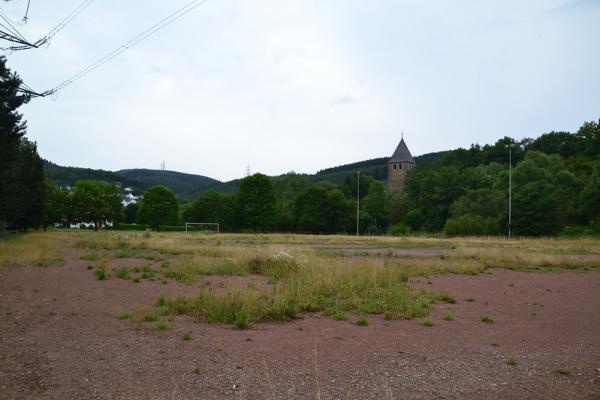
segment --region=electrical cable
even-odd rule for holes
[[[137,44],[193,10],[207,2],[209,0],[192,0],[192,1],[148,28],[120,46],[86,67],[70,78],[64,81],[52,89],[39,93],[34,91],[26,85],[22,85],[22,92],[34,97],[45,97],[56,93],[94,70]],[[94,0],[85,0],[90,2]]]
[[[162,29],[171,23],[185,15],[209,0],[194,0],[189,3],[142,32],[95,62],[91,64],[79,72],[49,91],[52,92],[60,90],[86,75],[130,48]]]

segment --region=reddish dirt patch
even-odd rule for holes
[[[74,252],[61,267],[14,269],[0,273],[0,312],[4,320],[0,327],[0,399],[315,399],[318,393],[321,399],[428,399],[432,398],[469,399],[600,399],[600,320],[600,273],[527,273],[498,270],[477,276],[446,275],[419,279],[413,284],[453,292],[458,304],[438,304],[432,312],[435,327],[422,327],[418,320],[388,322],[378,316],[370,316],[367,328],[310,314],[293,322],[259,324],[247,331],[178,318],[171,329],[159,332],[149,329],[135,330],[132,322],[117,320],[111,313],[154,302],[159,295],[193,295],[198,285],[142,281],[138,284],[118,279],[97,281]],[[496,322],[490,325],[480,321],[481,315],[492,315]],[[440,318],[449,311],[457,320],[445,322]],[[182,335],[191,330],[193,341],[182,341]],[[557,374],[558,368],[569,368],[570,375]],[[506,363],[511,356],[518,360],[517,366]],[[464,301],[471,296],[475,302]]]

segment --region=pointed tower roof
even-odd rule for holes
[[[403,138],[402,138],[391,158],[389,159],[388,163],[396,163],[407,162],[411,163],[416,164]]]

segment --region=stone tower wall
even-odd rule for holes
[[[406,177],[409,171],[415,167],[415,164],[405,162],[403,163],[388,163],[388,190],[391,192],[397,190],[403,191],[405,186]]]

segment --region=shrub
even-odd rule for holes
[[[493,317],[488,315],[485,315],[481,317],[481,321],[486,323],[490,323],[490,324],[495,322],[494,318]]]
[[[402,222],[400,222],[394,225],[393,225],[389,228],[389,232],[390,234],[395,236],[406,235],[410,234],[411,230],[410,226],[409,226]]]
[[[129,270],[125,267],[119,267],[114,270],[115,276],[120,279],[128,279],[130,278],[129,274]]]
[[[368,326],[368,320],[364,318],[360,318],[356,320],[355,321],[355,325],[360,326]]]
[[[448,314],[444,315],[443,319],[446,321],[454,321],[455,319],[455,317],[450,313],[446,313]]]
[[[450,218],[447,220],[443,230],[445,234],[450,236],[457,235],[493,235],[499,233],[500,229],[498,222],[492,218],[484,218],[478,215],[473,215],[467,214],[456,218]]]
[[[100,267],[95,270],[94,274],[97,280],[106,280],[108,279],[108,275],[106,271],[105,267]]]

